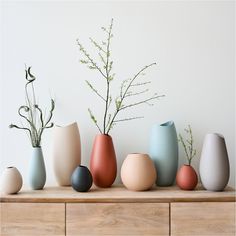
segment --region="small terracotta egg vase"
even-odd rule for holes
[[[198,182],[198,177],[196,172],[192,166],[190,165],[184,165],[178,170],[176,178],[176,182],[179,187],[184,190],[191,190],[195,189],[196,186]]]
[[[179,140],[182,145],[186,155],[187,162],[188,164],[183,165],[178,171],[176,177],[176,183],[181,189],[186,190],[194,190],[197,185],[198,181],[198,177],[196,172],[194,168],[191,166],[191,162],[194,157],[195,155],[196,157],[196,150],[194,147],[194,141],[191,127],[189,124],[188,127],[183,130],[186,132],[187,137],[185,139],[180,133],[179,136]]]

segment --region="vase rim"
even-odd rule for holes
[[[173,126],[174,126],[174,121],[172,120],[168,120],[170,121],[167,121],[163,123],[156,123],[152,126],[157,127],[155,126],[159,127],[166,128]]]
[[[131,155],[135,155],[136,157],[145,156],[150,156],[146,153],[130,153],[126,156]]]
[[[206,136],[214,136],[224,139],[224,136],[222,134],[218,133],[207,133]]]
[[[172,120],[170,120],[166,122],[160,124],[161,127],[168,127],[173,125],[174,123],[174,121]]]
[[[84,165],[79,165],[78,167],[86,168],[88,167]]]
[[[103,137],[112,138],[109,134],[105,134],[101,133],[96,135],[98,137]]]
[[[77,125],[77,123],[75,120],[74,122],[63,125],[61,125],[55,124],[56,129],[57,128],[62,128],[60,129],[66,128]]]
[[[14,166],[7,166],[9,167],[5,167],[8,169],[15,168]]]

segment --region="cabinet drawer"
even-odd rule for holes
[[[228,236],[230,235],[235,236],[235,203],[231,202],[200,202],[198,203],[171,203],[171,235],[202,235],[206,236],[215,235],[213,236],[221,235]]]
[[[8,236],[12,235],[16,236],[27,236],[31,235],[33,236],[38,235],[43,236],[58,235],[65,235],[65,204],[61,203],[60,204],[50,203],[1,203],[1,232],[0,230],[2,236]]]
[[[67,236],[78,235],[152,235],[169,235],[169,203],[97,203],[72,203],[70,204],[66,204],[66,225]]]

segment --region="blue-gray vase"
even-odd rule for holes
[[[29,170],[29,181],[30,187],[34,190],[38,190],[43,189],[44,186],[46,181],[46,173],[43,155],[41,147],[34,147],[30,161]]]
[[[156,184],[159,186],[169,186],[173,185],[175,180],[178,166],[178,140],[175,125],[173,121],[169,121],[162,124],[154,124],[151,130],[150,143],[150,147],[149,152],[150,156],[154,162],[157,172],[157,179]]]

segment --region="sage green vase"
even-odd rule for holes
[[[169,121],[162,124],[157,124],[153,125],[151,132],[150,141],[149,154],[153,161],[155,165],[157,173],[157,180],[156,184],[159,186],[169,186],[173,185],[175,180],[178,166],[178,142],[176,130],[175,125],[173,121]]]
[[[46,173],[44,161],[43,154],[41,147],[34,147],[32,153],[29,166],[29,181],[30,187],[34,190],[38,190],[43,189],[44,186],[46,181]]]

